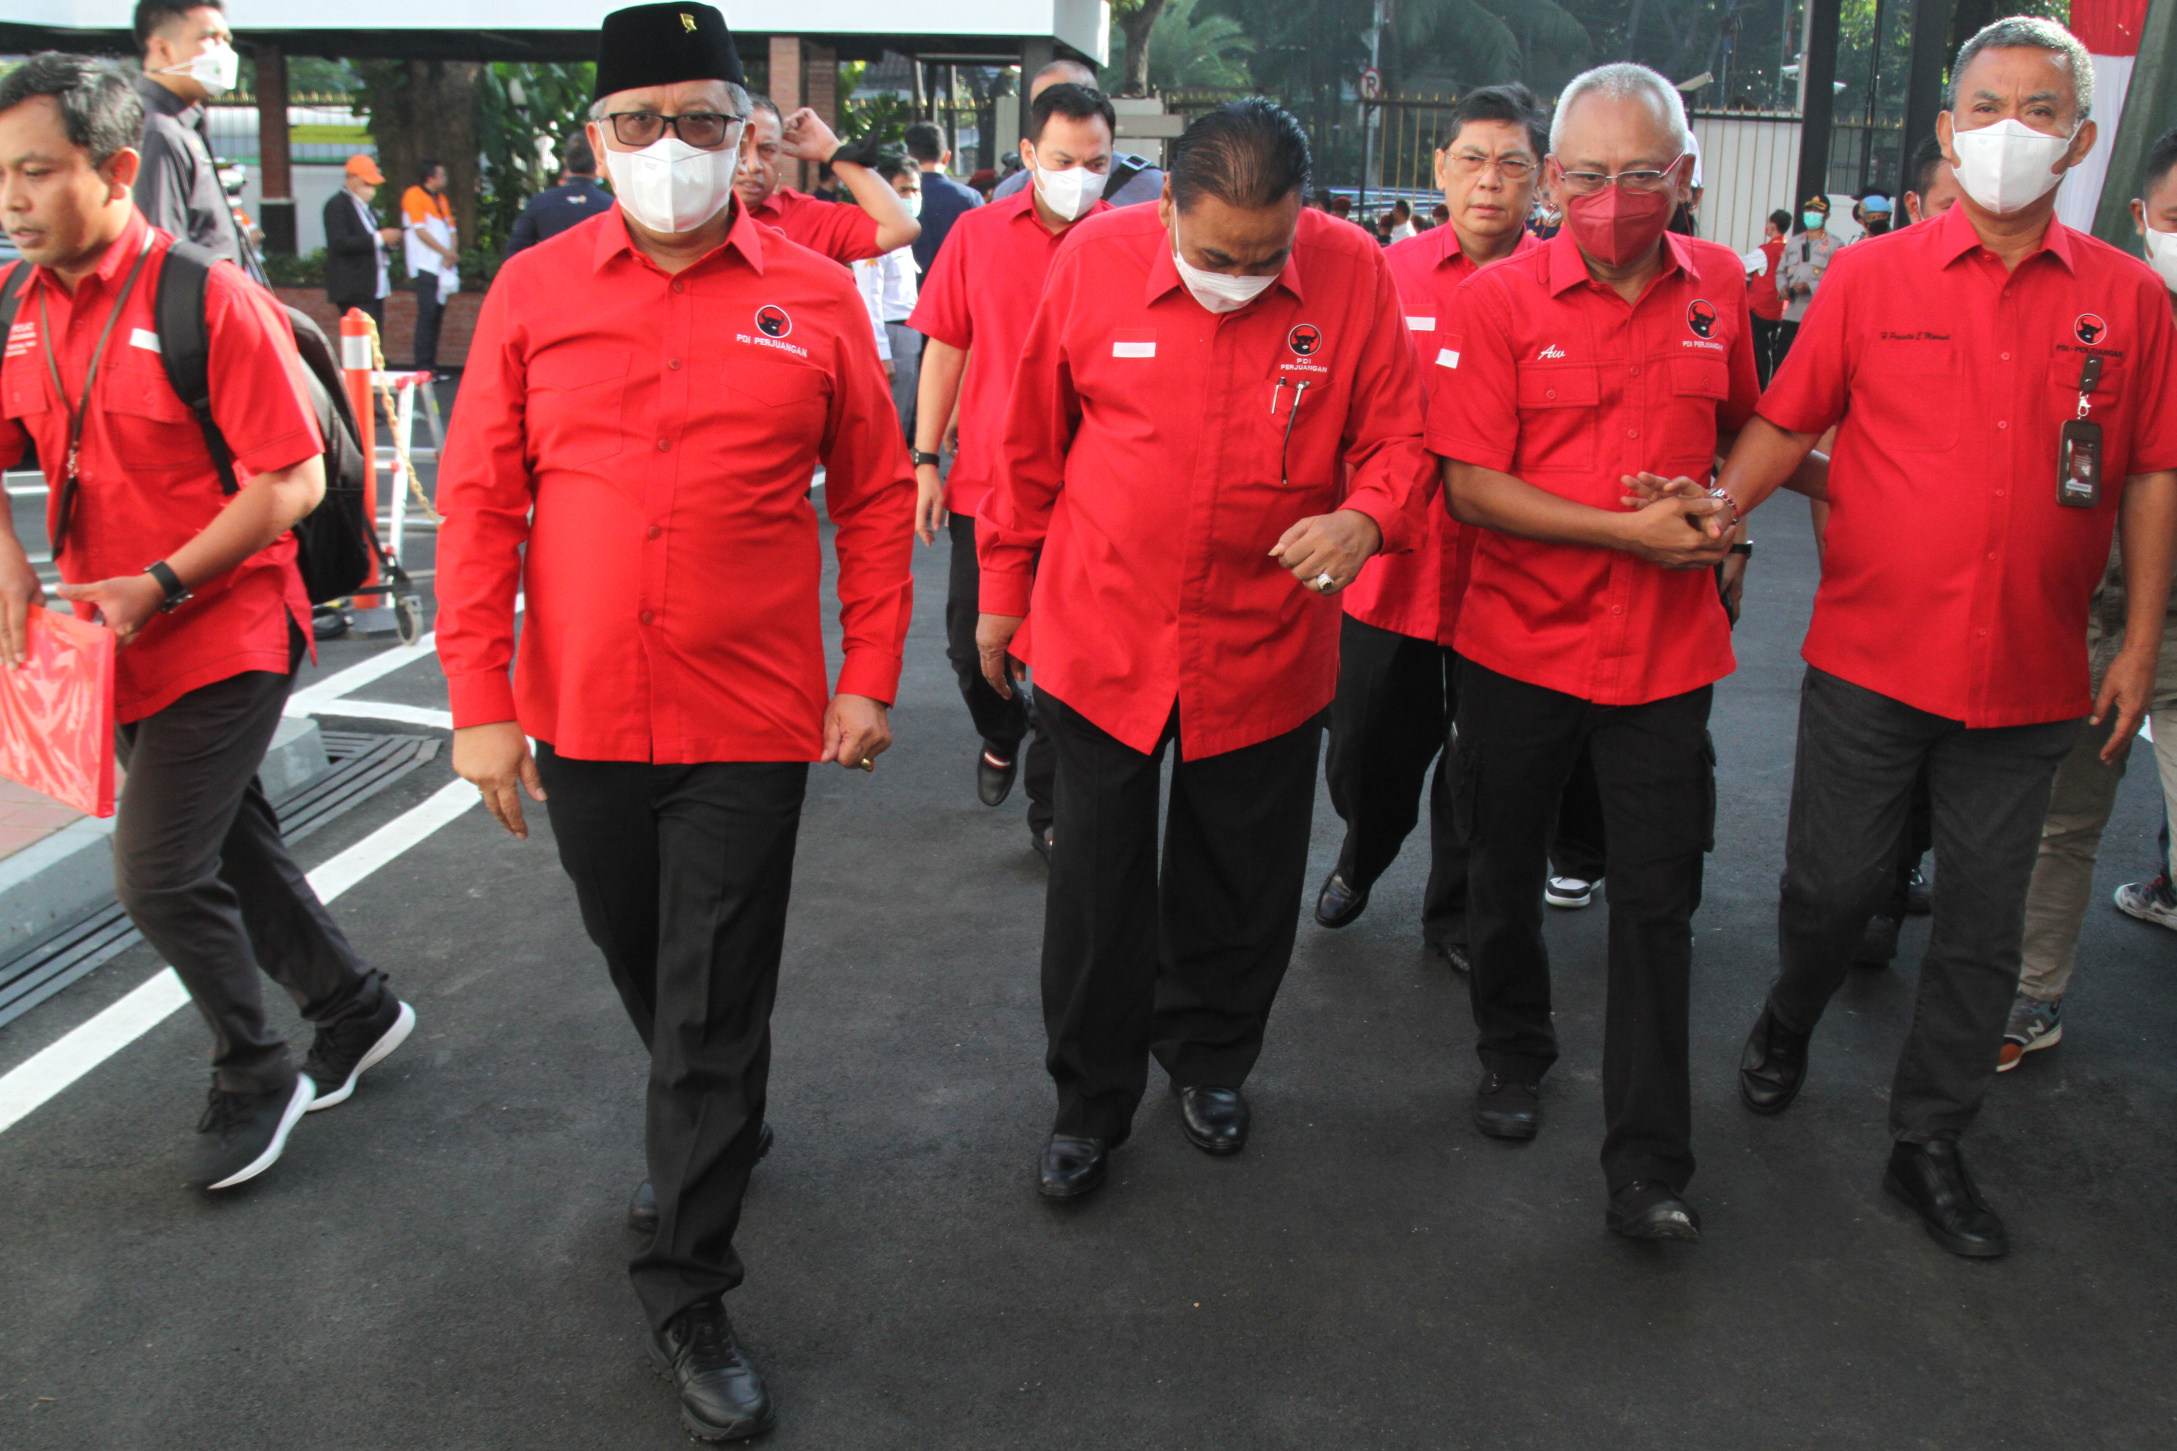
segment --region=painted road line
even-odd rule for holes
[[[0,1134],[160,1023],[189,1000],[175,973],[169,967],[0,1078]],[[331,902],[476,805],[480,798],[474,785],[456,779],[434,795],[309,873],[307,878],[321,900]]]
[[[283,714],[293,717],[308,716],[325,704],[435,653],[435,631],[425,635],[414,645],[397,647],[383,651],[294,692],[287,700]]]
[[[316,703],[308,713],[314,716],[323,716],[378,720],[416,725],[451,731],[454,727],[450,711],[395,703],[344,698]]]

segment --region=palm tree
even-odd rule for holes
[[[1248,62],[1256,48],[1253,39],[1228,15],[1199,13],[1196,0],[1167,0],[1149,34],[1148,84],[1157,91],[1196,88],[1239,88],[1249,84]],[[1113,65],[1127,70],[1124,33],[1115,22],[1112,35]]]

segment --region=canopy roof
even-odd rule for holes
[[[226,11],[240,41],[276,44],[290,55],[432,59],[565,61],[593,58],[597,24],[612,0],[528,0],[516,7],[499,0],[338,0],[229,0]],[[1024,41],[1047,40],[1059,51],[1105,63],[1110,12],[1106,0],[797,0],[791,8],[723,6],[744,56],[759,54],[771,34],[792,35],[833,45],[842,59],[875,59],[886,50],[927,60],[993,64],[1018,64]],[[55,49],[114,53],[131,50],[131,0],[0,0],[0,51]]]

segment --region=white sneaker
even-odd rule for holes
[[[2114,892],[2114,903],[2120,910],[2133,917],[2177,931],[2177,891],[2173,891],[2167,875],[2159,875],[2150,882],[2124,884]]]
[[[1544,896],[1549,905],[1560,909],[1573,910],[1587,907],[1592,903],[1595,891],[1601,884],[1601,878],[1591,881],[1574,877],[1552,876],[1547,879]]]

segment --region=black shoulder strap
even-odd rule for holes
[[[20,295],[29,280],[30,264],[19,259],[0,275],[0,339],[4,339],[14,322],[21,300]]]
[[[205,313],[208,276],[217,257],[206,248],[177,239],[170,245],[162,266],[155,299],[155,330],[159,340],[162,363],[171,386],[197,420],[226,494],[238,491],[232,455],[213,418],[209,380],[209,340]]]
[[[1137,154],[1127,153],[1116,157],[1102,193],[1104,200],[1110,200],[1136,177],[1151,166],[1148,159]]]

